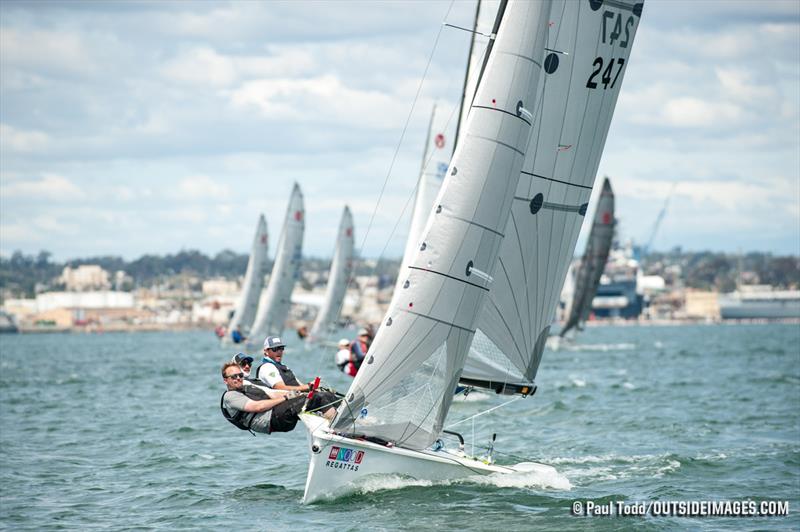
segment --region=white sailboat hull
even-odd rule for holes
[[[343,437],[330,432],[327,420],[319,416],[311,414],[301,414],[300,418],[308,429],[310,461],[303,502],[309,503],[323,499],[333,498],[357,491],[368,477],[397,476],[419,480],[439,481],[499,473],[506,474],[537,469],[555,472],[554,468],[542,464],[522,463],[511,467],[488,464],[455,451],[444,449],[437,451],[430,450],[420,451],[385,446],[367,441]]]

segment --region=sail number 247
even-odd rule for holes
[[[614,45],[617,39],[619,48],[627,48],[630,41],[630,30],[635,21],[633,16],[629,16],[623,25],[623,14],[605,10],[603,14],[602,33],[602,42]],[[586,88],[596,89],[599,83],[603,84],[603,89],[613,88],[623,68],[625,62],[625,58],[611,58],[605,61],[603,57],[597,57],[593,62],[593,70],[586,84]],[[613,27],[609,34],[610,20],[614,20]],[[599,74],[600,78],[596,79]]]

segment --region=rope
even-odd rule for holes
[[[394,153],[377,201],[364,235],[360,249],[363,251],[365,245],[387,185],[408,127],[415,108],[435,52],[444,27],[444,25],[440,25],[439,29],[421,79],[418,86],[413,102]],[[446,20],[453,6],[455,0],[451,0],[450,4],[444,18]]]
[[[451,428],[464,422],[478,417],[488,413],[505,406],[518,400],[522,398],[521,396],[517,396],[506,402],[484,411],[478,413],[474,415],[448,425],[444,428]]]

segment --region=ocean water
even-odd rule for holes
[[[477,453],[495,432],[498,463],[536,461],[555,466],[557,474],[530,473],[435,483],[392,477],[371,479],[356,494],[311,505],[301,505],[308,453],[303,427],[288,434],[252,436],[225,422],[218,409],[223,386],[218,369],[235,351],[220,348],[211,332],[72,335],[3,335],[0,345],[0,528],[12,530],[222,529],[413,530],[421,528],[483,530],[571,529],[650,530],[800,530],[800,325],[746,325],[594,327],[579,334],[574,344],[546,351],[537,380],[539,392],[457,427]],[[654,501],[747,501],[789,501],[789,515],[780,517],[574,516],[572,504]],[[343,391],[349,380],[333,367],[333,348],[305,350],[294,338],[284,360],[303,379],[318,375]],[[448,420],[455,422],[509,400],[476,392],[455,403]]]

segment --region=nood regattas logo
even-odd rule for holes
[[[337,446],[332,446],[329,455],[329,457],[325,465],[328,467],[353,471],[357,471],[364,457],[365,453],[366,452]]]

